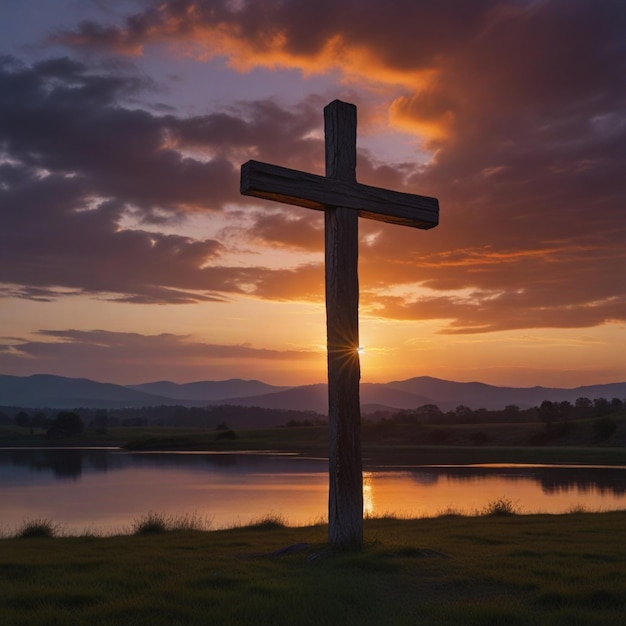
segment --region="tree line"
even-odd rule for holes
[[[147,427],[151,426],[201,428],[225,428],[228,421],[237,423],[244,419],[246,424],[256,423],[261,427],[271,417],[273,422],[290,427],[321,425],[326,423],[326,417],[312,411],[281,410],[264,408],[229,405],[203,407],[163,406],[154,407],[111,409],[80,409],[56,412],[50,409],[30,412],[19,408],[12,418],[6,409],[0,411],[0,424],[12,424],[24,428],[45,430],[48,437],[55,438],[78,435],[88,428],[101,432],[114,427]],[[539,406],[522,409],[516,405],[507,405],[502,410],[474,409],[461,404],[453,410],[444,412],[436,404],[426,404],[416,408],[372,413],[367,416],[368,423],[382,421],[392,424],[410,424],[435,425],[544,422],[548,431],[558,423],[580,419],[604,418],[626,411],[626,400],[582,397],[573,402],[544,400]]]
[[[318,422],[325,417],[313,411],[285,410],[227,405],[204,407],[164,406],[115,409],[95,409],[81,408],[68,411],[58,411],[48,409],[31,412],[18,408],[0,410],[0,424],[7,425],[11,424],[23,428],[45,430],[48,437],[55,438],[80,434],[87,428],[104,434],[109,428],[122,427],[180,427],[224,430],[228,422],[238,424],[245,423],[247,428],[254,428],[255,423],[261,427],[269,422],[283,425],[296,422]],[[9,416],[14,411],[14,417]]]
[[[622,412],[626,409],[626,400],[615,398],[608,400],[604,398],[590,399],[582,396],[574,402],[545,400],[538,406],[522,409],[518,406],[511,404],[499,410],[491,410],[483,408],[473,409],[464,405],[459,405],[453,410],[444,412],[436,404],[428,404],[412,409],[400,410],[392,413],[386,412],[380,412],[369,415],[369,420],[385,419],[398,423],[429,424],[469,424],[543,422],[547,424],[567,420],[588,419],[608,416]]]

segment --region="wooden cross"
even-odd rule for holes
[[[293,205],[325,211],[325,268],[327,332],[330,447],[329,452],[329,543],[336,545],[361,545],[363,540],[363,504],[359,386],[360,377],[358,319],[358,217],[425,229],[438,225],[438,201],[434,198],[397,192],[361,184],[356,181],[356,106],[336,100],[324,107],[326,170],[325,177],[250,160],[241,167],[241,193]]]

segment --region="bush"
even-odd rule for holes
[[[54,538],[58,533],[58,525],[53,524],[51,520],[42,518],[36,518],[38,519],[25,520],[16,533],[16,537],[21,539],[40,538]]]
[[[149,511],[146,515],[133,522],[132,529],[132,533],[136,535],[154,534],[164,532],[168,529],[168,525],[165,516],[161,513]]]
[[[483,516],[505,516],[514,515],[519,512],[519,507],[508,498],[506,497],[501,497],[488,503],[481,513]]]
[[[147,514],[134,521],[131,527],[131,533],[137,535],[154,534],[172,531],[205,531],[210,529],[212,525],[212,519],[208,517],[201,517],[196,513],[176,517],[172,516],[166,516],[166,514],[149,511]]]
[[[245,526],[249,529],[262,530],[273,530],[283,528],[286,526],[284,518],[282,516],[274,514],[269,514]]]

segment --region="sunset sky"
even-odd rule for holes
[[[572,386],[626,381],[626,3],[622,0],[202,0],[1,0],[0,5],[0,374],[46,373],[126,384],[166,379],[178,382],[243,378],[288,385],[324,382],[326,375],[322,213],[239,195],[240,164],[252,159],[324,174],[323,107],[336,98],[358,105],[358,180],[363,183],[440,199],[440,225],[428,231],[360,219],[361,380],[381,383],[423,375],[512,386]]]

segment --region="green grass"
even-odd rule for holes
[[[208,532],[193,529],[111,537],[6,538],[0,540],[0,620],[3,625],[89,624],[95,626],[114,624],[212,624],[409,625],[622,625],[626,608],[626,512],[559,515],[491,515],[479,517],[452,516],[420,520],[374,519],[365,520],[366,546],[360,551],[335,552],[327,550],[325,525],[294,529],[278,523]],[[307,544],[284,556],[271,555],[294,544]]]

